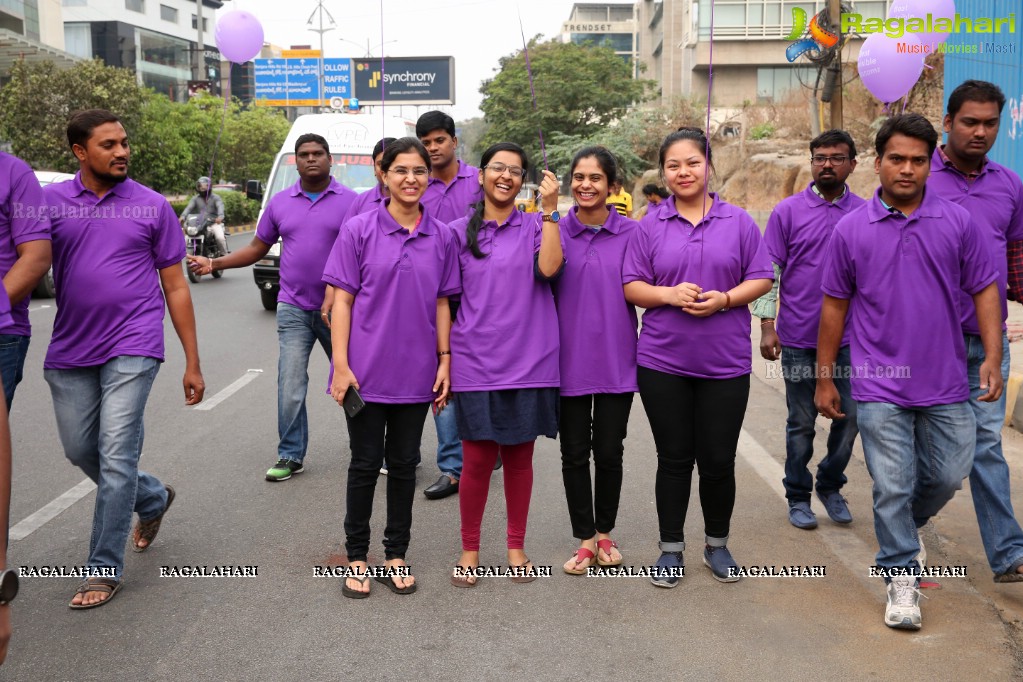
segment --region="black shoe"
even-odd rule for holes
[[[441,499],[457,493],[458,491],[458,481],[453,481],[450,477],[442,473],[436,482],[424,490],[424,495],[429,499]]]
[[[501,469],[503,465],[502,459],[499,454],[498,456],[493,469],[495,471]]]

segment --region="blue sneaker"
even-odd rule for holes
[[[684,561],[682,552],[662,552],[655,564],[650,579],[655,586],[666,588],[675,588],[684,574]]]
[[[798,528],[807,530],[816,528],[818,524],[814,512],[811,510],[809,502],[797,501],[799,502],[790,502],[789,507],[789,520],[792,525]]]
[[[704,551],[703,560],[704,564],[710,568],[715,579],[721,582],[736,582],[740,580],[738,573],[738,567],[727,547],[723,546],[719,547],[713,547],[706,545]]]
[[[845,499],[838,491],[834,491],[826,492],[816,491],[817,497],[825,507],[829,516],[834,522],[842,524],[849,524],[853,520]]]

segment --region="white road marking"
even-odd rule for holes
[[[872,592],[876,591],[881,584],[878,578],[869,577],[868,567],[874,565],[875,550],[861,539],[849,528],[823,529],[819,527],[814,533],[819,540],[824,543],[832,554],[865,586]],[[786,500],[784,487],[782,483],[784,476],[783,466],[774,459],[767,450],[744,429],[741,429],[737,451],[769,487],[776,492],[781,500]],[[873,521],[870,515],[867,522]]]
[[[44,304],[34,308],[29,308],[29,312],[33,312],[41,310],[53,308],[55,306],[52,306],[48,304]]]
[[[244,375],[211,398],[204,401],[193,409],[205,411],[211,410],[263,373],[263,369],[249,369]]]
[[[88,494],[97,487],[88,477],[34,513],[24,519],[11,528],[9,532],[9,538],[11,542],[23,539],[41,527]]]

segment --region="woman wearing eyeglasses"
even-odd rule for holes
[[[479,180],[484,196],[470,216],[449,224],[455,236],[462,281],[461,305],[451,332],[452,386],[458,408],[456,420],[465,455],[459,493],[462,551],[451,580],[457,587],[474,587],[479,564],[480,528],[489,489],[491,474],[499,453],[503,461],[507,520],[507,555],[513,582],[531,582],[537,575],[523,548],[533,479],[532,460],[535,439],[541,435],[556,438],[558,423],[559,346],[557,318],[550,282],[558,276],[564,263],[563,244],[558,225],[558,181],[548,170],[540,186],[543,214],[519,212],[515,203],[528,163],[524,150],[514,143],[498,143],[482,155]]]
[[[668,135],[660,147],[659,162],[662,179],[672,195],[658,211],[647,214],[627,248],[622,275],[626,300],[646,309],[638,344],[638,386],[657,449],[655,493],[661,552],[650,580],[659,587],[674,588],[683,574],[684,529],[694,464],[699,470],[699,498],[703,513],[705,540],[703,560],[720,582],[738,581],[737,566],[727,545],[736,490],[734,468],[736,449],[749,395],[752,360],[750,333],[751,316],[747,304],[770,290],[773,268],[758,227],[748,213],[707,191],[712,159],[710,147],[702,129],[682,128]]]
[[[623,477],[623,446],[636,385],[637,314],[634,306],[625,300],[620,279],[626,247],[639,223],[620,215],[608,202],[609,184],[619,174],[615,157],[604,146],[580,149],[572,161],[571,188],[576,205],[560,222],[565,236],[566,268],[554,287],[560,331],[560,438],[563,480],[573,534],[580,546],[562,568],[567,574],[582,575],[593,565],[612,566],[621,564],[622,555],[610,535],[616,522]],[[592,485],[590,473],[591,451],[594,470]]]
[[[461,289],[454,240],[446,226],[430,217],[420,202],[428,181],[430,166],[429,154],[416,138],[398,138],[384,150],[380,165],[390,196],[374,210],[350,218],[336,240],[322,278],[335,289],[331,323],[333,371],[330,387],[331,396],[341,405],[351,386],[360,392],[365,405],[355,416],[346,415],[351,451],[346,494],[345,547],[352,575],[344,579],[342,594],[353,599],[369,596],[367,568],[371,515],[375,488],[385,453],[389,470],[387,481],[387,519],[384,535],[385,565],[393,574],[375,578],[397,594],[410,594],[417,588],[404,560],[409,543],[416,466],[425,419],[432,403],[439,410],[445,406],[449,390],[450,346],[450,317],[447,298]]]

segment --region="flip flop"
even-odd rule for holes
[[[465,571],[465,567],[456,566],[453,570],[453,573],[450,581],[453,586],[461,588],[475,588],[479,581],[479,577],[459,572],[459,568]],[[477,567],[472,567],[470,568],[474,569]]]
[[[597,564],[601,566],[618,566],[622,564],[622,559],[614,560],[606,562],[600,559],[599,551],[602,551],[611,558],[611,548],[618,548],[618,544],[609,538],[606,539],[602,539],[597,541],[598,551],[596,558]]]
[[[579,547],[573,555],[577,567],[571,568],[563,567],[564,573],[572,575],[585,575],[590,567],[594,565],[597,561],[597,555],[592,551],[584,547]],[[578,564],[589,561],[584,567],[579,567]]]
[[[95,608],[104,605],[112,600],[121,587],[121,581],[113,578],[97,577],[90,577],[83,582],[76,591],[75,595],[93,591],[107,593],[107,597],[101,601],[90,604],[76,604],[72,602],[68,604],[70,608],[78,610]]]
[[[369,579],[368,575],[364,574],[362,575],[350,575],[342,578],[342,592],[343,596],[354,599],[363,599],[370,596],[370,591],[360,591],[347,587],[347,579],[353,579],[359,582],[361,586],[365,586]]]
[[[537,579],[537,575],[534,574],[535,568],[530,560],[528,558],[523,564],[509,566],[514,571],[522,571],[528,574],[526,575],[520,575],[513,573],[509,576],[511,581],[512,582],[521,584],[533,582]]]
[[[151,547],[156,537],[161,525],[163,517],[166,514],[175,498],[175,489],[171,486],[166,484],[167,496],[167,501],[163,512],[158,516],[147,521],[139,520],[133,532],[132,541],[132,548],[134,552],[139,553],[144,552]],[[147,545],[141,546],[137,543],[143,539],[147,541]]]
[[[406,595],[414,593],[416,590],[418,583],[414,583],[405,587],[398,587],[393,581],[392,577],[386,576],[376,576],[374,579],[378,582],[382,583],[388,587],[394,594]]]

